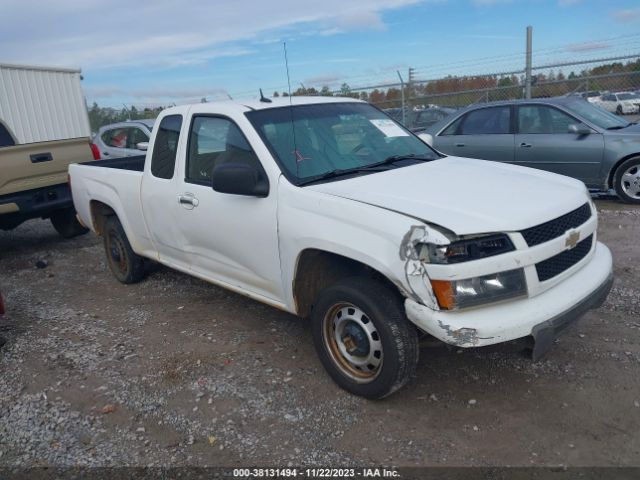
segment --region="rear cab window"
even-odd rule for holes
[[[174,175],[179,137],[183,119],[182,115],[168,115],[162,119],[156,134],[151,163],[151,172],[154,177],[164,179],[172,179]]]

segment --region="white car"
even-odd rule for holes
[[[146,151],[153,127],[155,119],[144,119],[140,120],[133,120],[106,125],[100,128],[96,135],[94,136],[93,143],[97,148],[100,154],[101,158],[105,159],[121,157],[144,155]]]
[[[341,98],[297,97],[285,100],[211,103],[174,107],[161,112],[145,159],[118,159],[70,166],[69,172],[75,206],[82,222],[103,238],[108,266],[119,282],[132,283],[143,279],[145,257],[299,316],[311,318],[314,344],[323,364],[336,383],[351,392],[370,398],[384,398],[405,384],[416,370],[419,337],[427,335],[461,348],[484,346],[520,339],[539,359],[564,327],[605,300],[612,283],[612,257],[607,247],[597,241],[597,212],[582,181],[530,168],[442,155],[368,103]]]
[[[599,101],[594,103],[608,111],[619,115],[628,114],[636,114],[640,113],[640,97],[634,93],[626,92],[619,93],[606,93],[601,96]]]

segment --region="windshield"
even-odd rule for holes
[[[610,129],[613,127],[622,127],[627,126],[628,122],[613,114],[599,107],[585,101],[578,101],[565,104],[564,106],[569,110],[573,112],[599,127],[605,129]]]
[[[247,116],[273,154],[286,175],[296,183],[326,174],[333,171],[355,169],[382,162],[394,156],[401,157],[409,156],[424,159],[435,159],[441,156],[403,127],[369,104],[361,103],[327,103],[295,106],[288,108],[273,108],[248,112]]]
[[[618,94],[618,99],[621,100],[630,100],[635,98],[635,96],[633,94],[629,93],[624,93],[622,94]]]

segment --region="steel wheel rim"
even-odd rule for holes
[[[383,351],[379,332],[369,317],[357,306],[347,303],[338,303],[328,310],[323,320],[323,337],[326,348],[334,363],[344,375],[358,383],[368,383],[374,380],[381,372],[383,360]]]
[[[122,242],[115,233],[111,232],[108,235],[108,256],[110,264],[116,268],[122,275],[126,275],[127,271],[126,256],[126,251]]]
[[[621,181],[621,187],[624,193],[633,198],[640,198],[640,165],[634,165],[629,168],[622,174]]]

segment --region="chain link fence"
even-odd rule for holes
[[[410,67],[407,81],[354,88],[345,88],[330,93],[336,96],[348,96],[366,100],[384,110],[410,128],[418,129],[426,128],[456,110],[476,103],[527,98],[527,82],[530,81],[530,97],[535,98],[574,95],[597,102],[601,94],[609,93],[630,92],[636,95],[640,94],[640,53],[610,57],[532,65],[530,74],[523,63],[522,68],[490,73],[480,73],[473,75],[450,75],[429,79],[417,79],[415,70]]]

